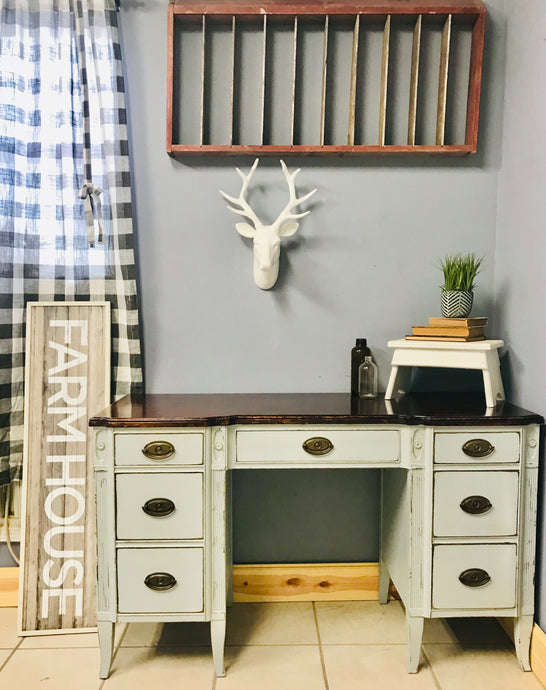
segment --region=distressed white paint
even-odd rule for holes
[[[358,447],[367,449],[361,456],[350,458],[350,467],[383,467],[379,599],[386,604],[390,578],[394,583],[405,605],[408,640],[407,669],[414,674],[418,669],[424,618],[472,616],[502,616],[515,618],[517,655],[524,670],[530,668],[528,661],[533,604],[534,546],[535,541],[538,427],[444,427],[392,425],[356,429],[353,425],[266,425],[218,427],[202,430],[114,430],[100,429],[96,431],[97,523],[99,563],[99,634],[102,678],[109,676],[114,621],[210,621],[215,673],[224,676],[224,647],[231,564],[229,470],[239,468],[282,468],[298,466],[302,439],[328,435],[342,451],[326,460],[317,455],[305,467],[347,467],[347,457]],[[117,477],[120,500],[141,504],[144,497],[123,482],[123,478],[146,479],[152,471],[144,461],[129,468],[120,462],[119,450],[125,448],[125,439],[137,435],[142,446],[152,438],[163,440],[167,433],[183,446],[185,436],[204,433],[204,464],[201,469],[183,463],[153,470],[161,481],[175,473],[183,478],[202,472],[204,485],[202,514],[205,537],[192,539],[146,532],[116,541],[114,487]],[[474,529],[472,520],[480,517],[461,514],[460,527],[455,516],[458,500],[475,486],[476,492],[490,490],[506,504],[506,515]],[[141,583],[149,569],[158,569],[160,564],[184,574],[172,593],[150,594]],[[503,452],[494,464],[483,458],[468,463],[465,454],[454,451],[471,438],[486,438]],[[482,588],[466,588],[458,579],[461,570],[473,567],[485,567],[492,576],[492,583]],[[190,501],[193,512],[201,512],[201,501]],[[448,526],[433,535],[433,525]],[[291,452],[296,459],[291,466],[287,458]],[[398,451],[383,457],[385,448]],[[183,581],[189,582],[187,591],[181,591]],[[445,487],[445,481],[452,490],[454,501]],[[174,564],[160,559],[172,556]]]

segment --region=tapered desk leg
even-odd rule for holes
[[[407,669],[408,673],[417,673],[419,665],[420,655],[424,622],[424,618],[422,617],[411,616],[406,612],[406,623],[408,640],[407,659]]]
[[[379,566],[379,594],[378,599],[380,604],[387,604],[389,592],[390,578],[388,571],[383,561],[380,559]]]
[[[533,626],[533,615],[524,615],[515,619],[514,632],[514,638],[516,654],[521,666],[524,671],[531,671],[530,658],[530,651],[531,637]]]
[[[211,640],[214,665],[217,677],[225,677],[224,656],[224,650],[226,627],[226,620],[225,616],[220,620],[212,620],[210,624],[211,626]]]
[[[114,623],[107,621],[99,621],[97,625],[100,654],[100,669],[99,676],[101,679],[105,679],[109,677],[111,662],[112,661],[114,637]]]

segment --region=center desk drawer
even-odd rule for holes
[[[120,613],[168,613],[179,612],[186,613],[203,611],[203,549],[196,548],[119,548],[117,554],[118,590],[118,609]]]
[[[204,434],[202,432],[166,433],[160,431],[156,433],[136,434],[115,434],[115,465],[146,465],[150,466],[181,465],[201,465],[203,461]]]
[[[400,451],[399,431],[395,429],[334,429],[310,427],[305,429],[245,429],[236,431],[236,461],[242,463],[290,463],[294,464],[329,463],[351,464],[364,463],[399,463]]]
[[[118,539],[201,539],[203,535],[202,519],[203,491],[203,473],[154,473],[149,472],[138,474],[116,474],[116,519]]]

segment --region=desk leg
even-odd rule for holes
[[[387,604],[388,602],[390,579],[388,571],[384,562],[380,559],[379,566],[379,594],[378,599],[380,604]]]
[[[533,615],[524,615],[515,619],[514,632],[514,638],[516,654],[521,666],[524,671],[531,671],[530,658],[530,651],[531,637],[533,626]]]
[[[114,623],[107,621],[99,621],[97,625],[100,653],[100,669],[99,676],[101,679],[105,679],[109,677],[111,662],[112,661],[114,637]]]
[[[214,665],[217,677],[225,677],[224,656],[224,648],[226,628],[226,620],[225,616],[220,620],[212,620],[210,625],[211,627],[211,640]]]
[[[419,666],[420,655],[424,622],[424,618],[420,617],[412,616],[406,613],[406,622],[408,641],[408,648],[407,667],[408,673],[417,673]]]

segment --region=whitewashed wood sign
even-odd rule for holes
[[[19,604],[19,635],[28,635],[55,632],[86,631],[96,626],[96,563],[95,518],[92,448],[88,440],[88,419],[108,405],[110,396],[110,304],[106,302],[40,302],[27,304],[22,535]]]

